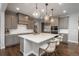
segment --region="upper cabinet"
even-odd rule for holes
[[[21,24],[28,26],[27,27],[27,29],[33,29],[33,26],[34,22],[33,18],[30,17],[30,16],[19,13],[18,14],[18,23]]]
[[[10,11],[6,11],[5,16],[5,25],[6,29],[16,29],[17,27],[17,17],[16,13]]]
[[[60,17],[59,20],[59,28],[62,29],[68,29],[68,21],[69,17]]]
[[[30,17],[23,14],[18,14],[19,22],[17,23],[21,24],[25,24],[23,25],[28,24],[29,20],[28,22],[29,18]]]

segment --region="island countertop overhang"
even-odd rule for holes
[[[28,40],[36,43],[40,43],[47,40],[51,39],[56,36],[59,34],[57,34],[45,33],[42,33],[38,34],[34,34],[22,35],[18,35],[18,37],[20,37],[26,40]]]

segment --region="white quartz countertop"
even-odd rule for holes
[[[52,37],[59,35],[57,34],[44,33],[41,33],[39,34],[34,34],[22,35],[17,35],[20,37],[25,39],[36,43],[40,43],[49,39],[54,38]]]
[[[14,30],[10,31],[10,33],[6,33],[6,35],[12,35],[23,34],[33,33],[33,30],[29,30],[21,31],[17,30]]]
[[[11,35],[18,34],[29,33],[33,33],[33,29],[27,29],[27,26],[25,25],[17,25],[17,28],[15,29],[9,29],[9,33],[6,33],[6,35]]]
[[[68,34],[68,31],[70,30],[66,29],[59,29],[59,33]]]

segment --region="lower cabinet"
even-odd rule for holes
[[[64,34],[63,41],[64,42],[68,42],[68,34]]]
[[[17,35],[7,35],[5,38],[5,46],[9,46],[19,44],[20,42],[20,41]]]
[[[20,52],[23,53],[24,51],[24,39],[23,38],[19,38],[20,40]]]

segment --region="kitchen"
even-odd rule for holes
[[[50,4],[52,3],[50,3],[47,5],[43,3],[43,4],[39,3],[37,4],[34,3],[33,5],[32,3],[26,4],[20,3],[22,4],[18,3],[20,4],[14,3],[16,4],[8,4],[8,6],[5,13],[5,47],[8,47],[13,46],[19,44],[20,44],[20,52],[22,53],[24,54],[22,55],[26,55],[27,52],[26,50],[27,50],[24,46],[27,45],[28,44],[26,44],[23,43],[26,42],[29,40],[25,41],[24,41],[22,41],[27,39],[29,37],[32,41],[31,36],[33,36],[32,38],[36,39],[35,38],[36,35],[38,39],[39,38],[43,36],[45,37],[42,38],[43,41],[43,38],[47,41],[50,37],[51,38],[51,35],[52,35],[53,38],[54,35],[53,34],[57,35],[58,34],[63,34],[63,41],[61,42],[66,42],[64,43],[68,42],[68,37],[69,23],[68,19],[69,21],[69,16],[62,16],[58,17],[60,16],[55,16],[55,13],[54,13],[56,9],[53,7],[53,12],[52,9],[52,5],[54,5],[54,4],[58,6],[59,6],[60,9],[60,5],[57,3]],[[42,11],[40,12],[42,16],[40,16],[41,18],[38,17],[34,18],[36,15],[32,15],[29,13],[33,13],[35,10],[40,9],[40,6],[43,5],[44,9],[45,7],[45,12],[44,10],[40,10]],[[46,15],[50,14],[50,19],[51,19],[53,15],[53,21],[49,20],[45,19],[47,20],[45,20],[41,17]],[[42,42],[40,40],[36,41],[37,39],[33,42],[39,42],[37,41]],[[21,51],[24,49],[25,49],[24,51],[26,51],[26,52],[26,53],[24,52],[24,53]],[[28,8],[23,8],[22,6],[26,6]],[[63,12],[63,15],[67,14],[65,13],[67,12]],[[33,7],[28,7],[28,5],[30,5]],[[34,11],[30,11],[33,9],[34,7]],[[38,55],[40,54],[36,54],[36,53],[33,55]],[[27,15],[28,13],[32,16]],[[29,46],[30,48],[29,44],[29,42],[27,47]],[[41,42],[40,44],[38,44],[40,47]],[[47,12],[49,11],[50,13]],[[48,34],[46,33],[50,33]],[[51,34],[50,36],[49,34],[50,34]],[[32,49],[31,47],[30,49]],[[39,51],[38,49],[37,51]],[[17,6],[19,7],[16,7]],[[31,35],[32,34],[34,35]]]

